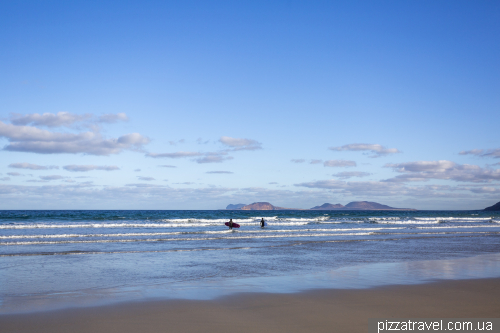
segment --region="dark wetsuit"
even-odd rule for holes
[[[232,229],[233,227],[233,223],[232,219],[230,219],[229,224],[229,229]]]
[[[260,222],[261,229],[262,228],[265,226],[265,222],[263,218],[262,218]]]

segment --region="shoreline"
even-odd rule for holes
[[[4,296],[0,298],[0,316],[32,314],[73,309],[120,306],[119,304],[182,301],[217,302],[222,299],[230,298],[234,296],[251,294],[258,295],[297,295],[307,293],[314,293],[319,290],[326,291],[337,290],[369,290],[394,286],[415,286],[438,282],[444,282],[493,279],[500,279],[500,253],[489,253],[472,256],[446,259],[369,263],[340,267],[333,269],[299,274],[245,277],[220,279],[208,279],[204,281],[189,281],[170,283],[119,286],[99,289],[92,288],[53,293],[39,293],[20,296]]]
[[[494,318],[500,315],[500,277],[493,278],[458,280],[443,280],[414,285],[398,285],[382,286],[365,289],[318,289],[295,293],[243,293],[226,296],[211,300],[143,300],[110,305],[74,308],[32,313],[0,315],[0,332],[98,332],[162,332],[169,331],[192,332],[320,332],[366,332],[368,319],[397,317],[402,318]]]

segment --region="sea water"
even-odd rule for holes
[[[119,301],[155,298],[175,298],[206,299],[238,292],[291,292],[317,288],[358,288],[397,283],[418,283],[436,279],[452,279],[494,277],[500,276],[500,213],[480,211],[234,211],[225,210],[204,211],[0,211],[0,313],[46,310],[66,306],[93,305]],[[242,227],[230,230],[224,224],[231,218]],[[268,222],[268,227],[260,228],[261,217]]]

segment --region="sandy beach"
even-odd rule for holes
[[[496,318],[500,312],[500,278],[489,279],[449,280],[417,285],[399,285],[368,289],[322,290],[288,294],[256,294],[250,293],[231,296],[209,301],[196,301],[180,300],[168,301],[134,302],[102,307],[74,308],[56,311],[0,316],[0,332],[108,332],[289,332],[366,332],[368,319],[373,318],[407,317],[415,318]]]

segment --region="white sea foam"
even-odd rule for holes
[[[165,232],[143,233],[121,233],[99,234],[59,234],[17,235],[4,235],[0,236],[0,239],[29,239],[46,238],[50,239],[65,238],[98,238],[121,237],[161,236],[176,235],[188,235],[219,234],[228,234],[234,232],[231,230],[222,230],[220,231],[205,231],[183,232]],[[354,228],[332,229],[266,229],[248,230],[240,229],[236,232],[241,233],[259,234],[266,233],[289,233],[300,232],[298,233],[311,232],[338,233],[357,231],[368,231],[391,230],[395,230],[406,229],[406,227],[393,227],[391,228]]]
[[[285,234],[260,234],[246,235],[239,232],[235,235],[232,231],[230,236],[222,237],[189,237],[167,238],[128,239],[111,239],[89,240],[69,240],[47,241],[31,241],[9,242],[1,242],[0,245],[42,245],[65,244],[111,243],[153,242],[191,241],[229,240],[234,239],[257,239],[274,238],[313,237],[334,237],[357,236],[380,235],[430,235],[459,234],[499,234],[500,231],[449,231],[427,232],[383,232],[384,228],[373,228],[366,232],[348,232],[347,228],[344,232],[327,232],[315,229],[315,233],[304,233],[304,232]],[[163,236],[163,233],[149,234],[110,234],[109,236],[119,237],[128,236]]]
[[[254,239],[277,238],[306,237],[342,236],[354,236],[369,235],[374,233],[342,233],[338,234],[326,233],[321,233],[319,234],[304,234],[282,235],[270,235],[248,236],[244,236],[234,235],[230,237],[222,237],[210,238],[206,237],[192,238],[164,238],[142,239],[113,239],[91,240],[72,240],[50,241],[32,241],[10,242],[1,242],[0,246],[5,245],[36,245],[73,244],[103,243],[119,243],[142,242],[158,242],[181,241],[196,241],[219,240],[244,239]]]

